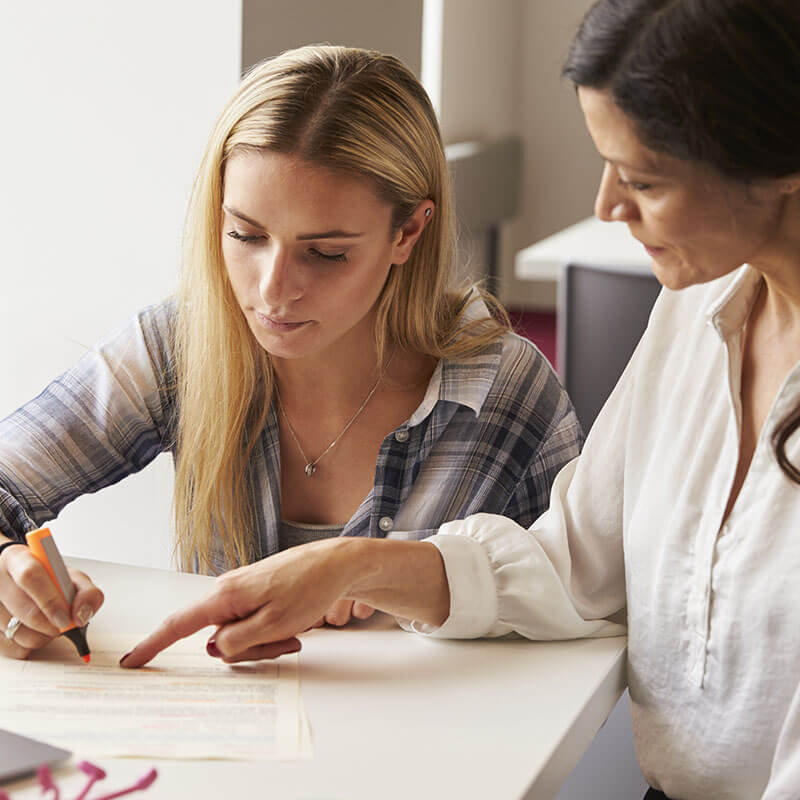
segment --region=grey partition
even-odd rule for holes
[[[649,271],[576,264],[568,264],[559,286],[557,347],[557,360],[563,383],[571,398],[584,431],[588,431],[625,367],[646,327],[650,312],[661,287],[654,275]]]

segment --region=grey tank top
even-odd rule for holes
[[[279,546],[280,550],[318,540],[334,537],[340,535],[345,525],[324,525],[281,520],[279,535]]]

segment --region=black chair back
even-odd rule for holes
[[[654,274],[629,269],[575,264],[568,264],[559,287],[557,347],[557,362],[562,381],[572,401],[583,429],[587,433],[623,371],[646,327],[652,307],[661,288]]]

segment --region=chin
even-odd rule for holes
[[[304,347],[290,346],[279,342],[263,341],[258,341],[262,348],[273,358],[289,360],[301,359],[307,355],[309,348]]]
[[[694,270],[682,263],[670,265],[666,265],[660,264],[657,260],[653,260],[651,264],[651,268],[655,276],[661,285],[668,289],[675,291],[703,282]]]
[[[252,331],[254,339],[259,347],[273,357],[287,359],[301,358],[303,354],[302,349],[296,346],[289,346],[285,343],[264,335],[263,331]]]
[[[653,269],[655,276],[662,286],[670,290],[677,291],[693,285],[694,281],[688,280],[682,276],[656,269]]]

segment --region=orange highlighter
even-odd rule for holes
[[[59,590],[70,609],[76,592],[60,553],[57,548],[49,528],[42,528],[26,534],[26,538],[31,554],[43,565],[52,581]],[[84,662],[89,663],[90,659],[90,652],[85,634],[86,626],[82,627],[74,625],[59,631],[72,641]]]

